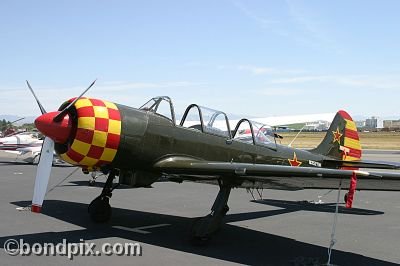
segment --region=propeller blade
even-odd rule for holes
[[[97,80],[98,79],[95,79],[86,90],[81,93],[77,98],[61,111],[58,115],[54,117],[53,121],[56,122],[60,122],[66,114],[71,107],[74,106],[74,105],[88,90],[94,85]]]
[[[34,92],[27,79],[26,81],[27,85],[33,95],[37,102],[39,106],[40,110],[42,114],[47,113],[44,108],[40,102],[38,98]]]
[[[32,209],[31,207],[32,212],[37,212],[37,213],[41,212],[41,209],[46,192],[52,166],[54,150],[54,141],[47,137],[44,140],[41,153],[36,175],[32,205]]]

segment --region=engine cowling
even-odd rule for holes
[[[39,130],[45,135],[53,139],[56,144],[56,151],[63,160],[71,164],[76,165],[89,170],[98,169],[103,166],[111,164],[115,157],[120,143],[121,135],[121,115],[117,105],[111,102],[92,98],[80,98],[74,105],[74,109],[71,110],[61,122],[56,122],[44,116],[39,117],[35,122]],[[60,106],[61,110],[75,99],[71,99]],[[61,132],[65,127],[64,134],[68,128],[68,135],[67,139]],[[57,128],[60,133],[54,131]]]
[[[120,141],[121,133],[121,116],[117,106],[113,103],[102,100],[87,98],[79,99],[75,104],[76,116],[76,130],[73,139],[69,141],[68,150],[59,156],[65,161],[75,165],[90,169],[97,168],[111,163],[116,155]],[[72,98],[69,102],[73,102]]]

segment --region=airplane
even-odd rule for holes
[[[345,185],[350,187],[347,202],[350,206],[356,189],[389,190],[400,191],[400,174],[362,171],[357,168],[400,169],[400,162],[361,161],[362,151],[359,138],[355,124],[350,115],[342,110],[337,112],[325,137],[319,146],[311,150],[303,150],[281,145],[276,142],[274,134],[265,134],[273,129],[245,118],[240,120],[234,129],[230,128],[228,117],[224,112],[210,109],[194,104],[188,106],[179,124],[176,123],[175,112],[172,101],[168,96],[154,97],[138,109],[98,99],[82,96],[94,85],[95,81],[80,95],[63,103],[57,111],[46,112],[27,80],[28,87],[37,101],[42,114],[35,121],[36,128],[45,136],[40,161],[37,168],[31,212],[41,212],[51,169],[51,163],[54,150],[65,161],[82,168],[84,173],[99,170],[108,176],[101,193],[88,206],[89,215],[95,223],[107,222],[111,217],[112,210],[109,202],[113,191],[120,183],[134,187],[148,187],[162,176],[164,180],[176,182],[191,181],[219,184],[219,191],[211,208],[211,213],[197,220],[193,226],[192,237],[201,242],[206,242],[218,231],[229,208],[228,201],[232,188],[264,188],[294,190],[309,188],[337,188],[341,179],[345,180]],[[226,130],[212,126],[217,121],[224,121]],[[198,119],[198,124],[192,124],[194,114]],[[191,118],[191,124],[185,123],[187,117]],[[114,178],[119,177],[118,183],[114,184]],[[252,134],[240,134],[248,131]]]
[[[0,138],[0,150],[4,150],[15,151],[20,148],[29,147],[34,147],[38,146],[41,147],[43,140],[39,139],[38,132],[32,132],[24,131],[22,132],[16,132],[7,136]]]
[[[43,143],[43,139],[39,137],[39,132],[21,131],[23,132],[14,132],[5,136],[0,139],[0,151],[4,151],[8,153],[16,154],[15,160],[9,163],[22,163],[37,164],[39,160],[40,151]]]
[[[7,156],[7,160],[1,160],[0,163],[13,164],[38,164],[41,150],[43,142],[43,138],[38,131],[17,131],[10,127],[5,130],[4,131],[3,137],[0,138],[0,151],[3,151],[7,153],[15,154],[17,156],[13,159],[9,161],[9,156]],[[53,164],[62,165],[66,164],[58,156],[54,156]],[[10,123],[12,124],[26,118],[20,118]]]

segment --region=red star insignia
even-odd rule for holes
[[[340,132],[338,127],[336,131],[332,131],[334,139],[333,138],[333,143],[335,143],[337,141],[340,145],[340,138],[344,135],[341,133]]]
[[[299,161],[298,161],[296,153],[294,151],[294,155],[293,159],[288,159],[290,165],[294,167],[297,167],[301,165],[303,163]]]

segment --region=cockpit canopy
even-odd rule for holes
[[[166,118],[171,120],[174,124],[175,126],[176,122],[174,107],[172,101],[169,96],[159,96],[151,99],[139,108],[140,109],[146,111],[152,112],[165,117]]]
[[[233,131],[231,130],[229,121],[227,116],[224,112],[201,106],[194,104],[189,105],[178,125],[176,122],[176,118],[172,101],[168,96],[159,96],[151,99],[139,108],[145,111],[152,112],[169,120],[176,126],[187,128],[227,138],[227,139],[257,145],[262,145],[275,148],[275,134],[271,127],[257,122],[246,119],[242,119],[238,121]]]
[[[190,104],[186,110],[181,121],[180,122],[180,126],[188,128],[192,128],[211,134],[222,136],[227,138],[231,138],[231,133],[229,123],[227,116],[224,112],[197,105],[198,104]]]
[[[275,135],[271,127],[258,122],[253,121],[246,119],[241,119],[237,124],[234,133],[233,139],[236,140],[248,143],[271,146],[271,144],[275,144]]]

